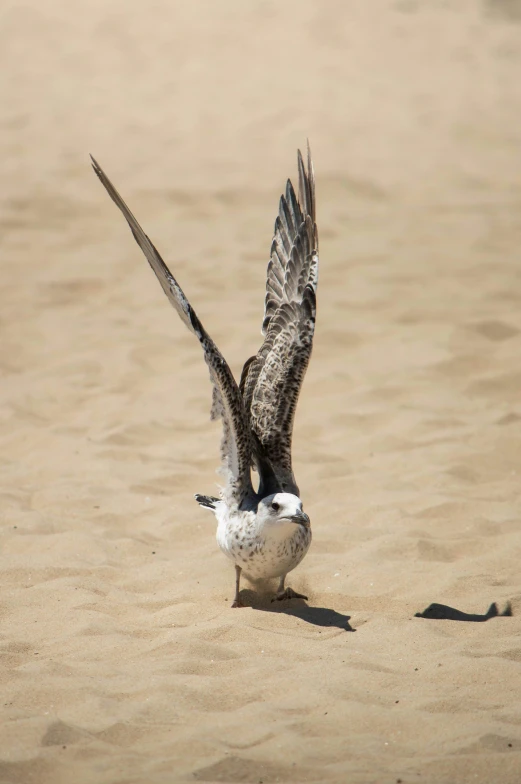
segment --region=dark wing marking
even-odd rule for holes
[[[202,507],[210,509],[215,511],[216,506],[219,502],[219,499],[211,496],[207,496],[198,494],[195,494],[195,499]]]
[[[265,340],[256,356],[249,359],[243,369],[240,387],[252,430],[261,445],[263,458],[271,466],[272,476],[266,480],[266,472],[255,452],[254,459],[261,477],[260,494],[281,489],[299,495],[291,465],[291,443],[294,417],[300,389],[311,356],[316,310],[316,291],[318,279],[318,236],[315,219],[315,190],[313,168],[308,144],[307,172],[299,150],[298,156],[299,178],[299,198],[297,202],[291,182],[287,184],[285,196],[281,197],[267,274],[267,288],[263,329]]]
[[[246,497],[253,494],[250,472],[252,447],[250,430],[241,394],[229,367],[218,349],[205,330],[177,282],[162,259],[158,251],[143,230],[130,210],[96,161],[92,158],[93,169],[111,198],[121,211],[127,221],[135,239],[148,261],[169,300],[189,330],[194,333],[201,343],[213,386],[212,419],[223,417],[223,438],[221,444],[221,457],[229,472],[227,492],[230,496],[229,500],[240,505]]]

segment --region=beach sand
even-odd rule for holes
[[[390,784],[517,784],[521,779],[521,586],[520,582],[521,348],[521,3],[504,0],[325,2],[168,2],[28,0],[0,11],[0,247],[1,653],[0,784],[166,784],[170,782],[344,782]],[[316,168],[321,267],[316,341],[297,412],[294,442],[295,471],[314,530],[312,549],[288,582],[310,600],[275,605],[245,584],[248,608],[232,611],[234,569],[216,548],[213,517],[197,506],[192,494],[216,492],[220,425],[209,421],[211,389],[199,346],[172,311],[120,215],[89,168],[88,152],[96,156],[161,251],[236,374],[260,343],[264,279],[277,201],[309,136]]]

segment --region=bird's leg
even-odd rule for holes
[[[244,607],[239,594],[240,589],[240,585],[241,567],[235,564],[236,576],[236,589],[235,596],[234,600],[232,604],[232,608],[237,608]]]
[[[303,594],[299,594],[289,587],[285,589],[284,586],[286,574],[280,578],[280,581],[276,595],[272,601],[299,598],[306,600],[309,598]]]

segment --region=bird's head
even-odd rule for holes
[[[260,501],[258,506],[257,517],[259,521],[268,526],[284,526],[288,524],[300,525],[306,528],[310,528],[310,519],[306,513],[304,513],[301,500],[295,495],[290,493],[280,492],[266,497]]]

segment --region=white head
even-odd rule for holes
[[[293,525],[300,525],[306,528],[310,528],[310,519],[303,511],[301,500],[296,495],[289,493],[281,492],[266,497],[259,502],[257,513],[257,518],[260,523],[267,526],[280,528]]]

